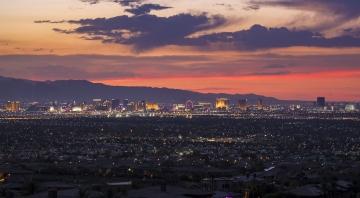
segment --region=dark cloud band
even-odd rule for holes
[[[216,49],[223,48],[225,46],[230,49],[243,50],[253,50],[275,48],[298,46],[327,47],[360,47],[360,38],[349,36],[342,36],[331,38],[325,38],[322,34],[314,32],[302,30],[291,30],[284,27],[278,28],[269,28],[259,25],[253,25],[250,29],[233,32],[224,32],[206,35],[194,38],[189,36],[195,33],[221,26],[226,22],[225,18],[218,16],[209,16],[205,14],[200,15],[182,14],[166,17],[159,17],[154,15],[144,14],[143,15],[125,16],[127,15],[110,18],[105,18],[87,19],[68,21],[70,23],[79,25],[78,28],[71,30],[54,29],[55,31],[68,34],[81,34],[85,36],[84,38],[91,40],[100,40],[106,43],[115,43],[134,46],[134,50],[141,51],[168,45],[190,46],[207,49],[211,46]]]
[[[142,4],[144,5],[137,6],[124,10],[135,15],[139,15],[146,14],[150,13],[152,10],[162,10],[172,8],[170,7],[163,6],[156,4]]]
[[[154,15],[144,14],[142,15],[135,15],[131,17],[125,15],[111,18],[106,18],[88,19],[68,21],[68,23],[77,24],[81,27],[71,30],[54,29],[55,31],[70,34],[75,33],[85,35],[87,39],[94,40],[101,40],[106,43],[116,43],[128,45],[133,45],[135,49],[140,51],[167,45],[184,45],[195,46],[200,45],[201,40],[188,38],[191,35],[197,32],[214,28],[224,24],[226,21],[222,16],[212,16],[210,17],[205,14],[197,15],[185,14],[181,14],[168,17],[159,17]]]
[[[113,43],[133,46],[134,50],[138,51],[142,51],[169,45],[186,46],[192,46],[201,49],[210,49],[221,50],[225,49],[246,50],[254,50],[298,46],[325,47],[360,47],[360,39],[355,28],[344,32],[343,36],[339,36],[331,38],[326,37],[316,31],[289,29],[285,27],[269,28],[259,25],[255,25],[248,29],[234,32],[223,32],[210,34],[197,37],[193,37],[194,34],[222,26],[227,22],[225,18],[221,16],[211,16],[207,14],[193,15],[195,14],[178,14],[167,17],[162,17],[150,14],[151,10],[161,10],[171,8],[155,4],[145,3],[144,5],[142,0],[81,0],[81,1],[95,4],[101,1],[107,1],[114,2],[127,7],[125,11],[134,14],[131,16],[123,15],[110,18],[101,18],[74,20],[66,21],[66,23],[77,24],[78,28],[67,30],[55,28],[53,30],[60,33],[71,34],[80,34],[82,39],[91,40],[100,40],[105,43]],[[343,18],[352,18],[360,16],[360,0],[300,0],[296,1],[286,0],[273,0],[269,1],[261,0],[252,0],[249,8],[256,10],[263,6],[281,6],[299,9],[306,9],[319,12],[323,11],[327,11]],[[53,21],[43,20],[34,22],[38,23],[61,23],[65,21]]]

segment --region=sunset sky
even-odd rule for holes
[[[13,0],[0,2],[0,76],[38,80],[83,79],[112,85],[166,87],[192,90],[202,92],[231,93],[253,93],[285,99],[296,99],[313,100],[318,96],[325,96],[329,100],[345,100],[360,101],[360,0],[354,0],[50,0]]]

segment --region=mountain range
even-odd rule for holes
[[[0,77],[0,100],[5,101],[9,100],[32,101],[46,102],[47,101],[90,101],[96,98],[110,99],[114,98],[134,100],[143,100],[164,103],[183,103],[187,100],[213,102],[220,97],[224,97],[230,99],[231,103],[235,103],[240,99],[247,99],[249,103],[256,103],[260,98],[265,104],[285,103],[289,101],[279,100],[275,98],[252,94],[237,94],[215,93],[203,93],[185,90],[165,88],[143,87],[121,86],[112,86],[99,83],[95,83],[85,80],[67,80],[45,81],[37,81],[4,77]]]

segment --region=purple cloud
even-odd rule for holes
[[[142,5],[141,5],[126,9],[125,11],[126,11],[135,15],[139,15],[146,14],[150,13],[152,10],[162,10],[172,8],[170,7],[162,6],[158,4],[144,4]]]
[[[77,24],[81,26],[72,30],[53,29],[56,31],[69,34],[74,33],[86,35],[86,39],[94,39],[101,40],[106,43],[116,43],[129,45],[133,45],[136,50],[140,51],[167,45],[199,45],[195,43],[202,41],[196,39],[186,38],[190,35],[197,32],[214,28],[224,24],[226,21],[222,16],[208,16],[205,14],[197,15],[185,14],[181,14],[168,17],[159,17],[154,15],[144,14],[130,17],[125,15],[111,18],[101,18],[76,20],[68,21],[68,23]]]

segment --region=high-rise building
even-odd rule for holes
[[[225,98],[217,98],[216,101],[215,105],[216,109],[225,110],[229,109],[230,104],[229,99]]]
[[[109,110],[111,106],[111,102],[110,100],[94,99],[93,100],[93,105],[95,110],[100,111],[107,111]]]
[[[261,98],[259,98],[257,104],[258,111],[259,110],[263,110],[264,106],[263,101]]]
[[[241,110],[246,111],[247,109],[247,99],[240,99],[238,102],[238,108]]]
[[[129,101],[129,99],[124,99],[123,102],[123,106],[126,107],[128,105]]]
[[[124,99],[122,105],[123,110],[127,110],[129,102],[129,99]]]
[[[131,112],[136,110],[136,106],[137,106],[135,102],[132,101],[128,103],[127,107],[127,111],[131,111]]]
[[[118,99],[112,99],[111,102],[111,109],[114,110],[119,107],[120,103],[120,100]]]
[[[58,101],[53,101],[49,104],[51,104],[51,106],[57,107],[58,105]]]
[[[326,106],[326,102],[325,97],[317,97],[317,103],[316,101],[317,106],[321,107],[325,107]]]
[[[103,109],[107,111],[111,109],[112,105],[112,101],[107,99],[105,100],[104,100],[102,105],[103,107]]]
[[[95,109],[99,107],[99,106],[103,106],[102,105],[103,100],[101,99],[93,99],[92,102],[93,100],[93,105],[95,108]]]
[[[136,105],[136,111],[139,111],[144,112],[146,109],[146,101],[144,100],[140,101],[138,101]]]
[[[5,106],[5,109],[8,111],[12,112],[16,112],[20,111],[20,102],[18,101],[8,101]]]

